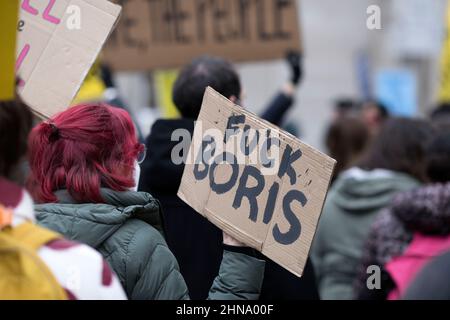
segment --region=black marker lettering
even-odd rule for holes
[[[257,198],[263,190],[265,185],[265,181],[263,177],[258,169],[252,166],[247,166],[244,170],[240,179],[238,188],[236,192],[235,198],[233,204],[233,208],[237,209],[241,207],[243,198],[246,197],[250,204],[250,211],[249,218],[256,223],[258,214],[258,207]],[[247,184],[250,177],[252,177],[257,181],[257,185],[253,187],[248,187]]]
[[[244,128],[244,133],[242,137],[240,146],[241,148],[241,152],[246,156],[248,156],[257,148],[259,140],[259,132],[256,130],[251,130],[251,127],[247,124]],[[250,134],[251,132],[255,132],[255,134],[252,141],[249,144]]]
[[[195,162],[194,171],[194,176],[197,180],[201,180],[205,179],[208,175],[210,164],[209,164],[211,159],[215,153],[216,144],[214,138],[210,136],[208,136],[203,139],[201,148]],[[206,167],[202,170],[200,170],[200,164],[202,164]],[[210,147],[208,152],[207,153],[208,147]]]
[[[290,0],[275,0],[274,18],[275,30],[275,36],[279,39],[289,39],[292,35],[288,32],[283,30],[283,11],[287,9],[292,5],[292,1]]]
[[[293,153],[291,152],[293,151],[291,146],[287,144],[283,155],[279,170],[278,175],[279,178],[283,178],[283,176],[287,174],[289,176],[291,185],[295,185],[297,178],[296,173],[292,165],[294,162],[301,158],[302,154],[301,150],[299,149]]]
[[[294,200],[300,202],[303,207],[306,205],[307,201],[305,195],[301,192],[297,190],[292,190],[286,194],[283,200],[283,213],[290,225],[289,229],[286,233],[282,233],[279,228],[278,224],[276,224],[273,230],[273,236],[276,241],[281,244],[285,245],[289,245],[293,243],[300,237],[301,233],[301,224],[299,220],[293,211],[292,212],[291,204]]]
[[[223,155],[219,155],[214,161],[214,162],[211,166],[210,175],[209,173],[210,180],[210,184],[212,191],[219,195],[229,192],[235,185],[237,181],[239,174],[239,165],[237,164],[237,160],[235,156],[229,153],[224,153]],[[215,171],[219,163],[223,159],[229,159],[233,159],[230,164],[232,168],[232,174],[228,182],[219,184],[215,181]]]
[[[229,117],[226,129],[224,140],[225,143],[227,143],[229,139],[232,135],[237,135],[239,131],[239,127],[237,125],[245,123],[246,119],[245,115],[233,115]]]
[[[270,189],[264,214],[263,223],[265,224],[269,224],[272,219],[279,190],[279,185],[276,181]]]

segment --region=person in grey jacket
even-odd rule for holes
[[[136,192],[139,164],[145,157],[145,148],[137,140],[132,120],[126,111],[103,104],[75,106],[34,128],[29,138],[29,156],[31,172],[29,179],[29,188],[37,203],[36,209],[37,219],[40,224],[62,234],[67,238],[85,243],[98,250],[111,265],[130,299],[161,299],[165,300],[188,299],[189,295],[185,281],[180,273],[178,264],[163,237],[161,208],[158,201],[149,194]],[[253,257],[234,239],[224,235],[225,250],[221,266],[209,294],[209,299],[258,299],[261,288],[265,265],[263,261]]]
[[[327,197],[315,239],[312,248],[312,259],[315,267],[321,298],[334,300],[339,299],[350,299],[354,298],[353,285],[357,276],[364,244],[372,223],[381,210],[389,205],[395,194],[418,187],[425,178],[425,170],[424,155],[427,142],[432,138],[433,132],[432,126],[423,120],[400,119],[391,119],[383,127],[358,165],[342,173],[332,187]]]

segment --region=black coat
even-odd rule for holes
[[[223,252],[222,241],[222,231],[208,221],[177,197],[177,192],[179,188],[185,165],[175,165],[171,159],[172,150],[179,142],[171,140],[173,131],[182,128],[192,133],[194,129],[194,120],[185,119],[179,120],[160,120],[155,123],[149,136],[146,141],[148,152],[147,157],[142,166],[139,190],[148,192],[161,201],[163,209],[164,223],[166,239],[171,250],[178,260],[181,272],[185,279],[192,299],[197,300],[205,299],[213,281],[218,272]],[[319,299],[313,268],[309,258],[302,278],[298,278],[267,258],[265,274],[260,300],[290,300]],[[271,110],[271,120],[279,118],[274,111],[276,107],[272,106],[267,110]],[[278,98],[273,101],[286,102],[286,99]],[[284,113],[288,109],[282,109]]]

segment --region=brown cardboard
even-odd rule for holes
[[[131,71],[176,68],[184,65],[197,56],[207,54],[225,57],[234,62],[266,60],[283,58],[287,50],[294,49],[301,50],[300,36],[297,9],[297,0],[115,0],[123,6],[123,17],[104,50],[104,59],[116,70],[127,70]]]
[[[294,137],[226,99],[211,88],[207,88],[205,94],[201,111],[195,130],[178,196],[193,208],[217,226],[240,241],[258,250],[297,276],[302,275],[325,199],[336,161],[318,151]],[[267,129],[278,133],[280,142],[280,160],[273,173],[263,175],[264,186],[255,199],[258,207],[255,221],[250,219],[250,201],[244,196],[240,207],[233,207],[242,176],[245,168],[257,169],[262,172],[262,162],[250,163],[250,156],[244,156],[245,161],[238,164],[239,170],[236,182],[230,190],[224,193],[214,191],[211,184],[211,177],[215,183],[225,183],[233,179],[233,170],[230,164],[219,164],[211,176],[211,166],[207,177],[199,180],[194,174],[195,164],[192,160],[198,155],[207,129],[215,128],[224,134],[231,116],[236,117],[245,116],[245,121],[237,125],[241,134],[246,124],[255,129]],[[291,168],[295,174],[278,176],[280,165],[287,147],[292,149],[291,155],[301,151],[301,157],[292,162]],[[267,210],[273,213],[272,219],[264,222],[264,215],[269,193],[275,183],[279,183],[279,190],[273,210]],[[260,178],[249,178],[246,185],[251,188],[262,184]],[[299,222],[299,236],[292,236],[295,222]],[[216,156],[222,150],[228,150],[230,139],[221,150],[217,143]],[[293,194],[297,197],[290,203],[287,199]],[[283,236],[273,235],[276,228]],[[198,167],[200,172],[206,167],[203,163]],[[302,206],[302,198],[306,198],[306,204]],[[284,201],[289,205],[283,206]],[[241,136],[237,134],[237,141]],[[292,208],[290,214],[288,208]]]
[[[121,7],[106,0],[32,0],[30,1],[21,1],[20,19],[22,26],[18,31],[17,62],[18,75],[22,81],[19,87],[19,92],[22,98],[33,110],[39,116],[47,118],[68,108],[79,89],[84,79],[116,23],[121,11]],[[80,9],[80,29],[69,28],[67,23],[74,13],[67,10],[68,6],[75,6]]]

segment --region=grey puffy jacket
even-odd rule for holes
[[[180,273],[177,261],[167,246],[162,234],[162,223],[159,202],[148,193],[136,192],[117,192],[103,188],[100,192],[106,204],[79,204],[64,190],[56,192],[58,203],[40,204],[35,207],[36,215],[39,224],[60,233],[69,239],[84,243],[98,250],[109,263],[118,276],[129,298],[141,300],[171,300],[188,299],[189,295],[184,279]],[[233,252],[225,251],[219,274],[215,280],[210,292],[209,298],[222,300],[227,299],[258,299],[264,272],[264,262],[244,254]]]

